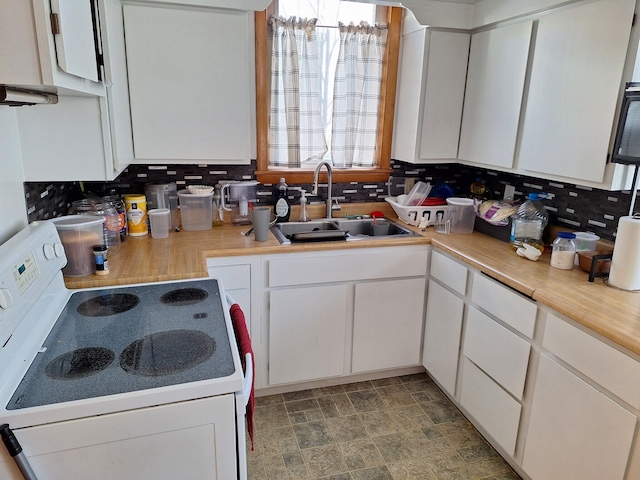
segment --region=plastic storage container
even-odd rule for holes
[[[75,277],[84,276],[95,272],[95,258],[93,252],[93,246],[103,244],[103,225],[106,219],[102,216],[84,215],[70,215],[56,218],[51,220],[54,224],[57,230],[64,248],[67,259],[67,264],[62,270],[63,275],[71,277]]]
[[[413,187],[404,201],[403,205],[408,206],[421,206],[423,202],[428,196],[432,188],[430,184],[424,182],[418,181]]]
[[[569,270],[573,268],[576,254],[576,248],[574,240],[576,238],[575,234],[567,232],[559,232],[557,237],[552,244],[552,249],[550,265],[555,268]]]
[[[475,206],[475,202],[473,199],[465,198],[449,197],[447,200],[447,204],[453,208],[450,214],[450,218],[451,222],[450,227],[450,232],[464,234],[472,233],[474,229],[476,213]]]
[[[200,194],[195,194],[191,193],[187,190],[181,190],[176,193],[178,193],[181,217],[182,228],[186,231],[207,230],[212,228],[213,218],[213,192]]]
[[[517,212],[511,217],[512,221],[510,240],[514,248],[519,248],[525,243],[541,245],[543,233],[548,221],[548,214],[545,208],[539,200],[546,197],[546,194],[530,193],[524,203],[519,206]]]
[[[170,228],[174,230],[179,227],[178,212],[178,203],[177,188],[174,182],[168,183],[148,183],[144,187],[148,210],[155,209],[161,209],[168,208],[170,211]]]

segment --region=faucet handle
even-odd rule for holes
[[[341,206],[338,202],[337,198],[335,198],[332,200],[336,203],[332,204],[331,209],[336,211],[340,211],[341,210]]]

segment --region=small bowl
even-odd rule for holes
[[[579,267],[586,272],[590,272],[593,259],[593,256],[597,255],[612,254],[612,250],[600,250],[596,251],[581,251],[577,252],[579,263]],[[609,272],[611,260],[610,258],[608,259],[599,259],[597,268],[595,273],[605,273]]]

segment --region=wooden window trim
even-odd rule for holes
[[[355,169],[333,169],[333,181],[337,183],[360,182],[387,182],[391,173],[390,162],[397,80],[399,53],[403,11],[402,7],[387,7],[388,34],[383,63],[383,71],[376,151],[376,168],[370,169],[359,168]],[[284,176],[290,184],[313,183],[313,170],[269,167],[268,156],[269,80],[269,48],[268,19],[272,12],[274,2],[265,11],[255,12],[256,119],[257,157],[257,169],[255,173],[257,180],[264,184],[275,184]],[[321,174],[321,181],[326,181],[326,173],[324,169]]]

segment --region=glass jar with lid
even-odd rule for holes
[[[565,232],[559,232],[557,237],[552,244],[551,262],[550,262],[551,266],[555,268],[569,270],[573,268],[575,259],[576,249],[574,241],[576,237],[575,233]]]
[[[106,219],[103,225],[103,232],[104,242],[109,248],[120,244],[121,240],[120,233],[120,217],[114,205],[101,199],[83,199],[72,202],[69,214],[85,214],[102,216]]]

